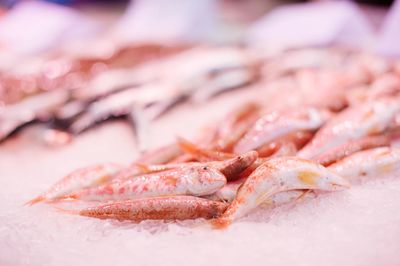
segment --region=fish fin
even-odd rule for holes
[[[76,194],[71,194],[63,196],[57,198],[50,201],[48,202],[53,204],[56,203],[68,201],[74,201],[79,199],[79,196]]]
[[[201,150],[197,145],[187,140],[182,137],[177,137],[177,143],[180,149],[185,152],[193,155],[203,157],[207,157]]]
[[[43,195],[39,195],[41,196],[36,197],[33,199],[25,203],[24,202],[24,206],[31,206],[38,203],[45,201],[46,199]]]
[[[209,221],[209,224],[213,227],[211,228],[216,229],[220,230],[225,229],[232,223],[231,219],[225,218],[226,217],[221,217],[219,218],[213,219]]]
[[[53,207],[55,208],[57,212],[69,214],[74,215],[80,215],[80,211],[78,210],[70,210],[58,207]]]
[[[149,166],[146,164],[138,162],[135,162],[134,165],[139,168],[142,173],[145,174],[152,172]]]
[[[305,196],[313,191],[311,190],[305,190],[303,193],[294,200],[294,203],[297,203],[303,200],[304,200]]]
[[[274,191],[273,190],[269,190],[267,191],[256,198],[256,202],[257,206],[258,206],[264,203],[268,198],[268,197],[272,196]]]
[[[266,199],[258,205],[261,207],[264,208],[271,206],[273,203],[273,202],[269,197],[268,199]]]
[[[192,155],[199,161],[212,161],[217,160],[217,161],[230,159],[235,158],[236,155],[234,154],[218,151],[219,150],[207,149],[203,148],[181,137],[178,137],[177,143],[181,150]]]

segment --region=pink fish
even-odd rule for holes
[[[306,189],[333,191],[340,190],[350,186],[348,181],[324,167],[311,161],[306,160],[294,157],[278,157],[266,161],[253,172],[239,189],[236,197],[223,215],[214,222],[215,227],[224,227],[228,225],[233,221],[243,217],[258,206],[269,200],[272,196],[281,192],[293,190]]]
[[[211,194],[225,185],[226,179],[224,175],[219,171],[213,168],[205,166],[194,166],[192,167],[178,168],[165,171],[141,175],[125,180],[118,180],[98,187],[85,189],[73,193],[64,197],[64,199],[76,199],[92,201],[111,200],[124,200],[159,196],[182,195],[190,195],[199,196]]]

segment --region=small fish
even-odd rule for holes
[[[350,182],[355,183],[362,180],[372,178],[377,178],[385,176],[394,176],[398,174],[400,169],[400,148],[380,147],[362,151],[353,154],[329,166],[328,169],[348,179]]]
[[[113,200],[122,200],[160,196],[179,195],[188,195],[199,196],[211,194],[225,185],[226,179],[224,175],[217,170],[210,167],[205,166],[203,167],[190,167],[180,168],[159,172],[135,176],[136,177],[123,180],[116,180],[113,182],[93,188],[84,189],[65,196],[63,199],[76,199],[90,201]]]
[[[43,93],[29,97],[17,103],[5,106],[0,111],[0,141],[3,141],[18,129],[33,122],[45,122],[49,120],[56,108],[65,103],[69,97],[69,92],[65,90],[55,90],[49,92]]]
[[[79,211],[79,215],[84,216],[102,219],[116,219],[121,221],[126,220],[137,222],[145,220],[182,220],[202,218],[209,219],[219,217],[226,209],[229,204],[191,196],[169,196],[167,197],[158,197],[139,199],[133,199],[125,201],[106,204],[88,208]]]
[[[392,138],[387,134],[382,135],[372,136],[367,136],[357,140],[351,141],[326,152],[314,158],[313,160],[322,165],[327,166],[353,154],[354,153],[364,150],[366,150],[378,147],[386,146],[390,145]]]
[[[268,160],[257,168],[247,179],[243,185],[239,189],[236,197],[232,203],[221,217],[214,221],[215,227],[224,227],[228,225],[233,221],[243,217],[258,206],[264,203],[274,195],[281,192],[302,189],[306,189],[332,191],[340,190],[349,187],[348,181],[331,171],[322,166],[310,161],[294,157],[279,157]]]
[[[322,154],[328,151],[344,144],[367,136],[376,135],[382,133],[394,123],[395,116],[399,114],[400,108],[400,98],[382,98],[371,102],[367,102],[359,105],[351,106],[334,117],[330,120],[317,132],[315,136],[297,155],[300,157],[308,159],[313,159]]]
[[[75,134],[79,134],[88,129],[92,127],[98,123],[112,118],[121,117],[125,116],[131,112],[132,108],[137,102],[136,92],[133,88],[132,90],[125,90],[118,93],[113,94],[103,99],[96,101],[89,105],[85,111],[71,122],[69,126],[70,131]]]
[[[242,153],[251,150],[257,149],[286,135],[306,130],[316,130],[326,122],[331,116],[328,111],[321,109],[321,110],[314,108],[302,108],[304,109],[269,113],[259,118],[238,143],[234,146],[234,153]]]

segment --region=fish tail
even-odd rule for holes
[[[177,139],[177,143],[180,149],[187,153],[195,155],[198,155],[203,157],[207,157],[201,150],[197,145],[181,137],[178,137]]]
[[[25,203],[24,202],[24,206],[31,206],[38,203],[45,201],[46,198],[43,195],[39,195],[41,196],[36,197],[33,199]]]
[[[54,207],[56,210],[57,212],[73,215],[80,215],[80,211],[78,210],[74,210],[66,209],[58,207]]]
[[[213,219],[209,221],[209,222],[213,229],[216,229],[221,230],[225,229],[232,223],[231,219],[230,219],[226,217],[222,217],[214,219]]]
[[[51,203],[57,203],[67,201],[72,201],[77,200],[79,199],[79,195],[77,194],[69,194],[71,195],[67,195],[59,197],[48,202]]]
[[[235,157],[235,155],[233,154],[223,152],[214,150],[210,150],[199,147],[198,145],[191,142],[181,137],[178,137],[177,143],[180,148],[183,151],[187,153],[191,154],[197,158],[198,159],[204,159],[208,161],[211,160],[225,160],[230,159]]]

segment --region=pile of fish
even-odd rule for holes
[[[288,52],[278,57],[267,59],[260,68],[263,84],[273,87],[269,98],[243,103],[216,123],[208,127],[197,139],[190,141],[180,137],[173,143],[145,153],[128,167],[111,163],[98,165],[75,171],[54,185],[46,192],[28,202],[29,206],[41,202],[55,203],[66,202],[90,202],[95,205],[72,212],[80,215],[104,219],[129,220],[135,222],[146,220],[179,220],[205,218],[216,228],[223,228],[260,207],[273,208],[284,204],[295,203],[304,198],[314,198],[324,193],[348,189],[353,185],[369,179],[398,175],[400,168],[400,148],[395,148],[399,135],[400,101],[400,75],[398,65],[394,62],[377,57],[332,50],[314,51],[303,50]]]
[[[4,140],[20,129],[33,123],[44,123],[51,129],[44,132],[62,132],[67,134],[52,134],[63,139],[68,139],[112,118],[126,118],[134,127],[137,136],[145,135],[146,125],[167,112],[180,103],[188,100],[200,103],[220,93],[245,86],[256,81],[259,73],[257,61],[248,50],[238,47],[192,47],[149,45],[141,45],[123,49],[109,58],[94,58],[88,59],[63,57],[55,59],[51,58],[43,59],[41,63],[30,62],[33,66],[25,66],[0,73],[0,141]]]
[[[350,103],[364,100],[364,87],[376,82],[371,98],[384,94],[390,95],[395,89],[400,68],[400,62],[359,52],[336,48],[318,49],[302,49],[271,55],[267,55],[248,47],[226,46],[222,47],[145,44],[122,47],[102,57],[86,57],[59,53],[31,59],[13,68],[0,71],[0,142],[6,140],[15,133],[28,126],[37,123],[45,125],[43,132],[40,136],[47,144],[58,144],[68,142],[78,135],[110,119],[124,119],[132,125],[135,132],[137,142],[143,151],[147,148],[140,136],[146,136],[152,122],[181,103],[186,102],[201,104],[213,97],[240,88],[256,87],[261,90],[272,87],[276,94],[262,104],[271,110],[280,109],[284,107],[303,105],[328,108],[334,111],[340,111]],[[286,93],[297,92],[297,96],[287,99]],[[381,91],[381,85],[386,88]]]

